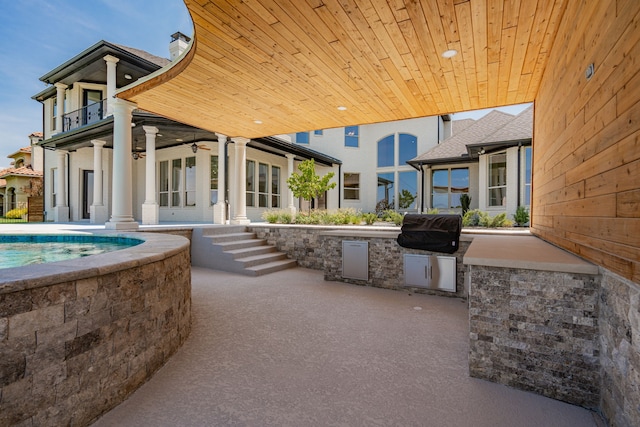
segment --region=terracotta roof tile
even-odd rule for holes
[[[0,172],[0,178],[4,178],[10,176],[18,176],[39,177],[43,177],[43,171],[36,171],[29,167],[21,167],[19,168],[7,168],[1,171]]]

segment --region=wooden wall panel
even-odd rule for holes
[[[597,1],[583,0],[569,2],[555,40],[536,100],[534,135],[532,227],[533,233],[632,281],[640,284],[640,19],[640,3],[636,0],[617,0]],[[589,81],[584,72],[590,62],[595,65],[595,73]]]

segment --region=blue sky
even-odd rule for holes
[[[182,0],[0,0],[0,167],[7,167],[11,161],[6,156],[29,144],[28,135],[33,132],[42,131],[42,105],[30,97],[47,87],[38,79],[44,74],[101,40],[138,48],[163,57],[169,57],[168,47],[170,35],[177,31],[192,35],[192,23]],[[452,119],[479,118],[490,110],[455,114]],[[506,107],[504,111],[516,114],[526,107]]]
[[[190,18],[184,3],[180,0],[0,0],[0,167],[7,167],[11,161],[6,156],[29,144],[28,134],[42,130],[42,105],[30,97],[47,87],[38,79],[44,74],[101,40],[138,48],[163,57],[169,57],[168,46],[171,34],[180,31],[190,36],[193,32]]]

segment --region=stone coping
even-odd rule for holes
[[[469,265],[510,268],[597,275],[599,271],[598,267],[535,236],[512,236],[490,235],[477,235],[473,240],[463,259],[464,264]]]
[[[138,232],[120,232],[93,230],[89,232],[79,232],[73,234],[84,235],[92,234],[104,236],[126,237],[144,240],[141,244],[128,248],[87,257],[48,263],[9,268],[0,270],[0,294],[41,287],[59,283],[82,279],[115,272],[161,260],[172,256],[189,247],[190,243],[186,237],[167,234]]]
[[[393,231],[384,231],[371,229],[369,230],[354,230],[342,228],[340,229],[325,231],[318,233],[323,236],[344,237],[375,238],[380,238],[397,239],[399,232],[399,228]],[[464,234],[460,234],[460,241],[473,241],[473,236]]]

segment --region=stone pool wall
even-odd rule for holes
[[[19,274],[16,269],[6,269],[0,284],[0,419],[0,425],[87,425],[103,413],[117,405],[152,376],[183,343],[191,331],[191,293],[190,254],[188,241],[181,237],[159,235],[142,239],[154,241],[156,246],[149,247],[148,242],[134,248],[77,260],[75,269],[72,261],[29,267],[31,272]],[[7,281],[10,275],[29,277]]]
[[[465,253],[472,239],[468,236],[461,236],[459,249],[453,254],[438,253],[401,247],[396,240],[401,227],[355,227],[305,226],[253,224],[247,227],[260,238],[264,239],[280,251],[286,253],[289,258],[295,259],[301,267],[325,271],[325,280],[340,281],[360,285],[379,287],[389,289],[404,289],[419,293],[425,293],[446,296],[466,297],[464,282],[465,268],[462,261]],[[456,293],[430,289],[404,286],[403,254],[435,255],[456,257]],[[342,240],[368,241],[369,245],[369,279],[365,281],[342,277]]]
[[[593,409],[598,408],[600,396],[599,294],[600,276],[596,275],[471,265],[470,272],[471,281],[469,298],[470,334],[470,346],[469,363],[471,376],[485,379]]]

